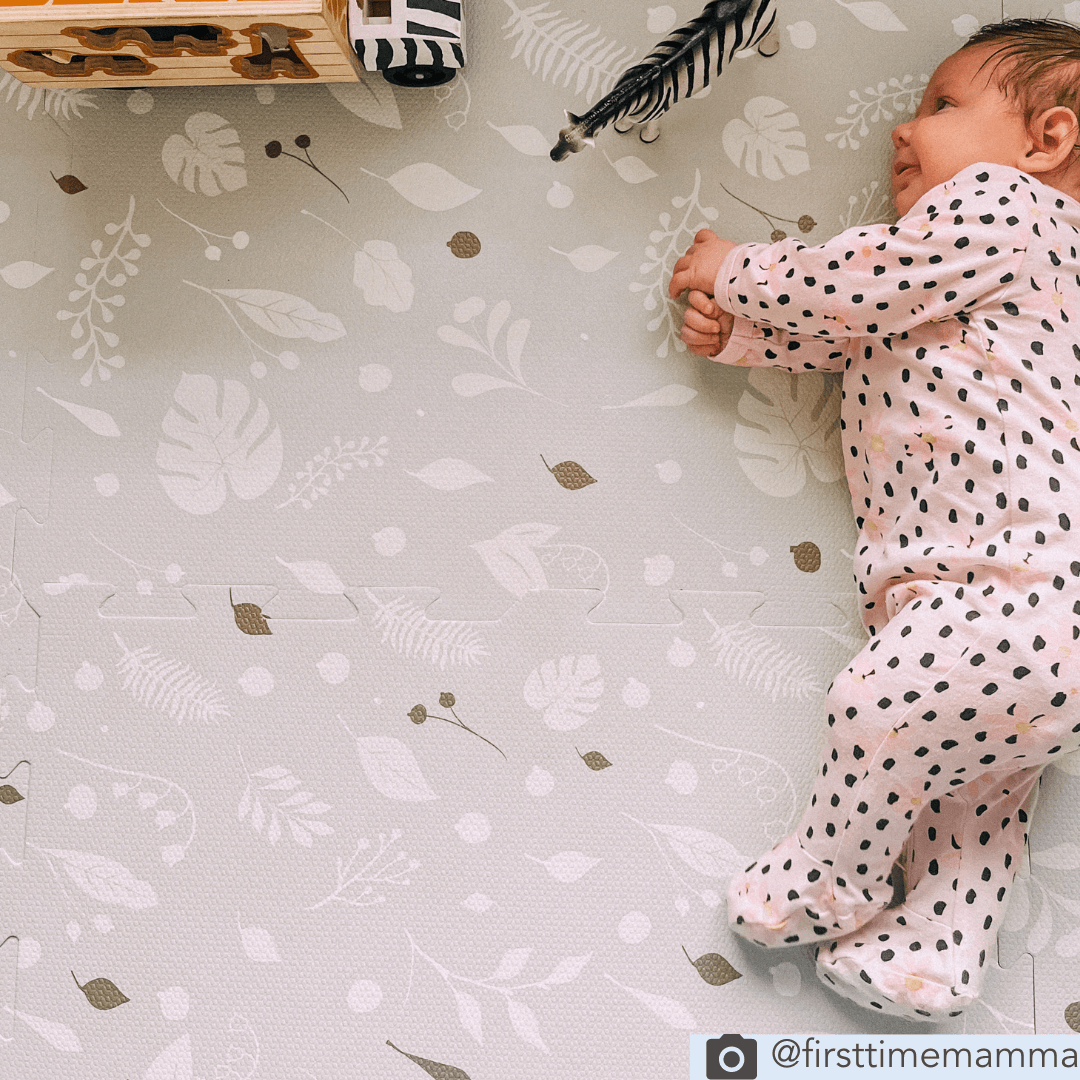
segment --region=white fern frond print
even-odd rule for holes
[[[591,103],[600,93],[607,94],[631,61],[633,50],[601,37],[599,29],[592,29],[580,20],[562,16],[560,11],[547,11],[547,2],[520,9],[513,0],[504,0],[513,12],[503,29],[508,30],[505,39],[518,38],[511,59],[520,55],[533,74],[540,74],[545,82],[550,75],[553,84],[562,76],[564,89],[576,75],[575,94],[584,92],[587,102]]]
[[[479,657],[489,655],[479,634],[468,621],[429,620],[420,609],[409,603],[404,596],[383,604],[369,589],[365,589],[366,596],[377,606],[372,622],[383,630],[382,643],[389,642],[400,655],[412,658],[419,656],[432,661],[444,670],[448,662],[452,666],[471,666],[479,661]]]
[[[816,679],[813,666],[806,660],[786,650],[747,622],[741,622],[721,627],[706,610],[705,617],[713,624],[714,632],[708,646],[717,652],[716,665],[723,667],[726,674],[745,686],[769,695],[774,703],[778,697],[802,699],[824,692]]]
[[[69,119],[72,115],[81,119],[80,108],[99,108],[90,93],[80,87],[60,88],[47,88],[25,84],[18,80],[10,73],[4,73],[0,81],[0,93],[6,92],[4,98],[5,102],[10,102],[18,90],[18,96],[15,107],[17,111],[27,105],[26,118],[31,119],[38,108],[42,107],[43,114],[50,114],[55,117],[62,116]]]
[[[177,660],[166,660],[146,646],[130,651],[117,633],[113,636],[124,652],[124,657],[117,662],[118,671],[125,676],[123,685],[139,703],[167,713],[179,723],[188,718],[210,722],[229,717],[228,706],[221,700],[222,692],[194,673],[189,665]]]

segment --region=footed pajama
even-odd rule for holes
[[[1080,318],[1080,204],[1016,169],[980,162],[926,193],[897,225],[856,227],[813,249],[793,240],[737,247],[716,277],[716,302],[737,317],[720,362],[843,372],[841,440],[858,528],[855,575],[869,643],[833,681],[824,702],[830,734],[809,804],[795,831],[730,882],[727,913],[733,930],[764,947],[813,945],[822,982],[868,1009],[929,1022],[957,1015],[978,996],[1027,838],[1029,810],[1042,768],[1080,745],[1080,546],[1073,538],[1070,510],[1080,520],[1080,350],[1071,321]],[[907,897],[893,908],[892,867],[905,849],[909,867]]]

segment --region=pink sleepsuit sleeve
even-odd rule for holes
[[[899,223],[852,228],[813,248],[794,239],[734,248],[718,274],[714,298],[738,318],[722,360],[736,363],[744,352],[760,363],[769,349],[787,364],[792,354],[767,342],[766,327],[824,344],[810,355],[814,363],[845,347],[840,436],[859,536],[853,566],[863,620],[872,640],[830,684],[823,703],[829,731],[808,806],[793,832],[730,881],[727,913],[731,930],[765,947],[812,944],[819,976],[831,989],[871,1010],[912,1020],[937,1021],[958,1015],[978,997],[1027,839],[1029,818],[1041,771],[1080,745],[1080,545],[1072,530],[1080,488],[1080,203],[1015,168],[979,162],[927,192]],[[896,861],[903,853],[907,866],[906,897],[893,906]]]

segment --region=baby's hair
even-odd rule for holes
[[[1080,119],[1080,27],[1064,21],[1052,19],[1011,18],[1002,22],[982,26],[961,48],[1002,43],[986,62],[996,61],[993,69],[996,83],[1006,98],[1013,95],[1027,125],[1040,110],[1058,106],[1069,107]],[[1001,71],[1000,66],[1005,59],[1014,59],[1015,63]]]

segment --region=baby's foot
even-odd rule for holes
[[[973,971],[959,966],[962,934],[945,925],[924,917],[903,904],[882,912],[859,931],[816,950],[816,968],[819,978],[838,994],[874,1011],[921,1022],[938,1022],[958,1015],[977,998],[984,968],[980,962]]]
[[[840,937],[853,932],[870,920],[880,911],[886,901],[852,903],[848,890],[842,889],[839,903],[832,868],[809,855],[800,845],[796,834],[792,834],[731,881],[728,893],[728,920],[732,930],[755,943],[770,947],[812,943]]]

